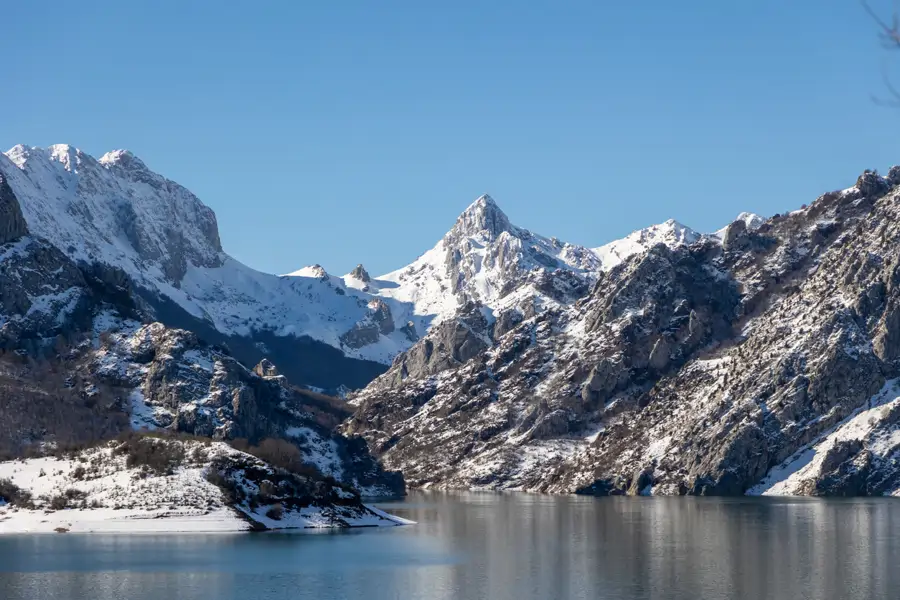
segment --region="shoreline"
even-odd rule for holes
[[[334,522],[318,508],[285,518],[283,523],[265,519],[265,529],[254,528],[246,519],[243,511],[231,508],[221,508],[205,513],[187,514],[183,511],[138,511],[103,509],[67,509],[51,512],[0,507],[0,537],[8,535],[84,534],[163,535],[182,534],[234,534],[280,532],[295,532],[320,533],[357,529],[391,528],[412,525],[416,522],[392,515],[371,505],[362,505],[369,512],[356,517],[342,517],[340,522]],[[254,521],[260,516],[254,515]]]

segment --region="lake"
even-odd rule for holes
[[[340,532],[225,535],[48,535],[0,537],[0,597],[4,600],[133,600],[424,599],[703,599],[849,600],[900,597],[900,501],[891,499],[833,500],[745,498],[600,498],[484,493],[413,493],[404,501],[378,504],[384,509],[419,523],[411,527]]]

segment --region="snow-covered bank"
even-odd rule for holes
[[[35,510],[20,510],[0,506],[0,534],[63,533],[117,533],[140,534],[197,533],[235,533],[252,531],[250,524],[230,508],[215,509],[205,513],[201,511],[163,509],[158,511],[118,511],[110,509],[70,509],[54,512]],[[285,518],[266,527],[273,530],[312,529],[318,530],[345,526],[334,524],[323,511],[311,510],[295,517]],[[387,527],[414,524],[414,522],[391,515],[371,506],[366,506],[367,512],[357,517],[344,517],[348,527]]]
[[[133,533],[232,532],[258,530],[397,526],[412,523],[361,503],[357,494],[328,482],[277,470],[256,458],[220,442],[180,441],[146,438],[130,444],[115,441],[104,447],[85,450],[64,458],[47,457],[0,463],[0,533],[101,532]]]
[[[766,478],[748,491],[748,495],[790,496],[795,495],[809,495],[815,491],[820,481],[827,481],[828,477],[850,478],[863,476],[875,466],[883,473],[894,473],[897,456],[900,446],[900,380],[889,380],[878,394],[871,399],[866,406],[860,408],[810,444],[798,451],[783,463],[771,469]],[[883,495],[900,496],[900,489],[886,475]]]

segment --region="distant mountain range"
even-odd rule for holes
[[[477,198],[436,245],[404,268],[374,277],[362,265],[339,277],[314,264],[281,276],[253,271],[223,252],[214,213],[186,189],[153,172],[128,151],[111,152],[97,160],[70,146],[16,147],[0,157],[0,351],[0,390],[30,390],[24,407],[38,406],[40,418],[18,409],[14,394],[0,404],[1,439],[14,453],[31,444],[62,440],[66,422],[84,424],[68,437],[101,438],[128,426],[164,428],[219,439],[287,439],[324,476],[376,494],[402,490],[400,470],[410,486],[615,494],[764,494],[839,495],[900,494],[900,270],[900,167],[885,176],[867,170],[851,188],[825,194],[800,210],[767,218],[745,213],[716,233],[703,234],[670,220],[595,249],[573,245],[514,226],[490,196]],[[48,423],[47,414],[66,414],[64,422]],[[347,396],[346,404],[317,392]]]
[[[243,361],[253,364],[265,357],[275,360],[294,381],[333,392],[339,389],[363,387],[437,323],[454,316],[471,301],[495,312],[529,297],[541,303],[570,303],[577,294],[539,289],[554,272],[564,273],[569,285],[590,284],[600,271],[659,242],[674,245],[696,241],[701,235],[673,221],[633,233],[626,238],[593,250],[549,239],[514,226],[489,196],[478,198],[437,245],[408,266],[379,277],[371,277],[362,265],[342,277],[331,276],[316,264],[283,276],[262,273],[245,266],[222,250],[215,214],[187,189],[150,170],[139,158],[124,150],[110,152],[97,159],[67,144],[33,149],[19,145],[0,156],[0,170],[18,199],[28,229],[78,262],[101,263],[124,271],[161,321],[195,331],[214,341],[226,343]]]

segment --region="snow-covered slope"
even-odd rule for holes
[[[603,270],[611,269],[630,257],[646,251],[656,244],[661,243],[671,248],[681,245],[687,245],[697,242],[702,236],[697,232],[671,219],[660,224],[651,226],[634,232],[623,238],[593,249],[594,253],[599,257]]]
[[[234,449],[224,443],[146,438],[112,442],[63,457],[48,457],[0,463],[0,533],[70,532],[233,532],[254,529],[296,529],[371,526],[395,526],[410,523],[360,503],[359,496],[346,489],[275,469],[257,458]]]
[[[57,145],[42,149],[17,146],[0,157],[0,174],[15,193],[31,233],[46,239],[76,261],[103,263],[123,269],[137,285],[172,303],[226,336],[252,337],[260,332],[284,338],[307,336],[341,350],[346,356],[386,363],[410,344],[405,334],[385,335],[363,347],[346,347],[340,337],[368,315],[370,298],[362,293],[348,293],[339,280],[311,272],[283,278],[253,270],[222,251],[214,213],[185,188],[149,170],[143,162],[128,151],[113,151],[98,160],[72,146]]]
[[[560,302],[562,296],[555,298],[539,289],[547,276],[556,273],[564,273],[588,282],[593,280],[601,265],[590,250],[539,235],[513,225],[491,197],[483,194],[459,216],[453,227],[434,247],[408,266],[374,279],[367,285],[371,292],[406,305],[410,311],[399,317],[423,323],[427,317],[437,322],[452,316],[469,301],[499,312],[522,301],[524,297],[538,297],[545,301]],[[357,279],[350,274],[344,278],[347,285],[357,285]]]
[[[783,463],[774,467],[760,483],[748,490],[748,495],[769,495],[780,496],[817,494],[829,489],[821,483],[829,483],[829,476],[843,484],[842,479],[855,479],[857,485],[863,483],[873,471],[879,473],[880,482],[887,484],[877,491],[885,495],[900,496],[900,482],[890,480],[896,477],[897,452],[900,448],[900,427],[897,422],[900,415],[900,390],[897,379],[887,381],[880,392],[823,435],[798,451]],[[843,466],[835,478],[832,472]]]
[[[541,236],[514,225],[487,194],[479,198],[461,214],[449,232],[430,250],[408,266],[374,279],[361,266],[343,277],[330,276],[319,264],[279,277],[249,268],[223,251],[214,213],[187,189],[154,172],[129,151],[116,150],[97,159],[67,144],[35,149],[19,145],[0,156],[0,176],[16,196],[31,235],[46,239],[74,261],[121,268],[149,300],[159,319],[173,326],[219,335],[249,365],[268,355],[286,370],[295,382],[336,389],[340,383],[357,387],[370,380],[436,325],[476,305],[490,322],[504,313],[529,314],[568,305],[585,294],[601,271],[660,242],[671,246],[696,241],[698,234],[672,221],[636,233],[595,250]],[[339,366],[318,347],[303,345],[308,338],[337,350],[340,357],[374,362]],[[22,228],[17,215],[13,227]]]
[[[88,369],[93,376],[127,391],[134,428],[168,428],[201,436],[222,439],[246,438],[251,439],[273,438],[288,439],[300,450],[304,461],[325,474],[373,496],[397,494],[403,486],[391,488],[385,484],[386,479],[368,455],[360,452],[344,438],[333,433],[333,429],[346,414],[310,395],[294,389],[273,364],[265,361],[252,371],[218,349],[201,342],[191,332],[169,329],[158,323],[142,325],[103,314],[96,320],[95,331],[106,331],[102,341],[97,337]]]

